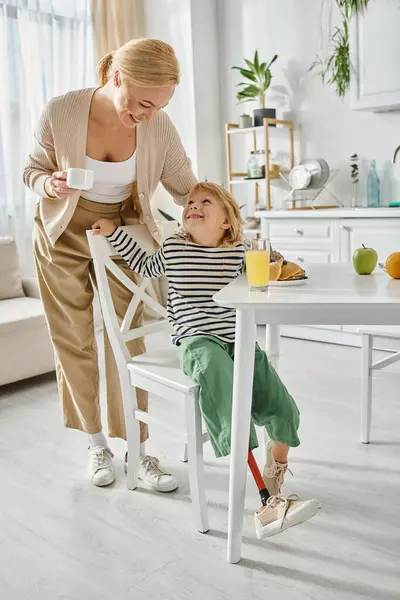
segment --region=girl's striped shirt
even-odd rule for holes
[[[241,242],[231,247],[217,247],[201,246],[187,240],[184,232],[178,232],[165,240],[160,249],[150,254],[143,250],[130,235],[118,227],[111,236],[107,236],[112,245],[125,260],[131,269],[148,278],[155,278],[165,275],[168,281],[168,319],[174,331],[172,339],[174,344],[178,344],[181,338],[190,336],[207,335],[216,337],[225,342],[235,342],[235,310],[217,306],[212,297],[219,290],[238,276],[243,271],[244,255],[244,246]]]

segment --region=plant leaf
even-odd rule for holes
[[[278,55],[276,54],[275,54],[272,59],[268,65],[267,69],[268,68],[269,69],[274,62],[278,59]]]
[[[240,74],[244,77],[254,82],[257,82],[257,78],[255,74],[252,71],[244,69],[240,69]]]
[[[271,73],[269,70],[267,70],[264,77],[264,81],[263,90],[265,91],[269,88],[271,81],[272,78]]]
[[[245,62],[250,70],[252,70],[255,74],[256,72],[256,70],[254,65],[250,60],[246,59],[244,59]]]
[[[254,56],[254,68],[257,74],[259,74],[259,68],[260,66],[258,54],[258,50],[256,50]]]
[[[238,95],[246,96],[250,96],[251,97],[256,96],[260,93],[260,89],[256,86],[252,85],[250,85],[238,92]]]
[[[259,74],[262,76],[264,73],[266,69],[266,62],[264,62],[259,65]]]

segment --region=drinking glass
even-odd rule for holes
[[[270,243],[268,239],[264,238],[258,238],[245,241],[245,255],[247,282],[250,290],[264,291],[268,289],[270,279],[269,275],[270,257]]]

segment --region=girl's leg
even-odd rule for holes
[[[203,418],[216,456],[226,456],[230,454],[233,378],[233,344],[226,344],[215,338],[204,336],[193,336],[193,337],[181,339],[179,350],[181,366],[186,375],[199,385],[199,403]],[[257,446],[257,439],[253,423],[251,429],[250,446],[253,450]]]
[[[272,442],[271,445],[271,451],[273,459],[278,463],[283,464],[287,464],[287,460],[289,451],[289,446],[286,446],[288,445],[277,442]]]
[[[266,463],[264,470],[264,479],[271,495],[275,495],[281,491],[287,467],[287,460],[289,447],[294,447],[300,444],[297,432],[299,425],[299,412],[295,402],[280,379],[277,373],[269,362],[265,353],[257,346],[255,354],[255,363],[253,396],[252,415],[255,423],[260,426],[265,426],[271,441],[267,444]]]

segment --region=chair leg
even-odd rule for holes
[[[140,424],[133,414],[137,406],[136,391],[135,387],[130,386],[129,390],[124,390],[129,393],[129,398],[132,399],[132,394],[134,395],[133,402],[126,402],[124,397],[124,408],[126,428],[128,457],[127,480],[127,485],[128,489],[133,490],[137,487],[138,479],[138,473],[140,450]]]
[[[181,456],[180,461],[184,463],[187,463],[188,461],[188,451],[187,434],[185,437],[185,442],[183,450]]]
[[[187,430],[187,446],[189,470],[189,479],[192,502],[194,511],[197,530],[202,533],[209,532],[208,510],[205,489],[203,454],[202,425],[202,421],[200,409],[197,400],[194,396],[186,396],[185,401],[186,426]]]
[[[366,444],[370,442],[372,407],[372,336],[368,334],[362,334],[362,340],[361,344],[362,352],[361,385],[361,442]]]

